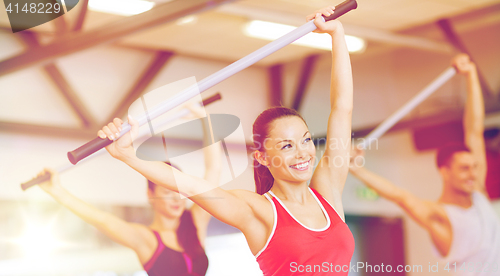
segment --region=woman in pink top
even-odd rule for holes
[[[203,249],[208,225],[211,215],[195,204],[189,209],[186,208],[186,201],[180,198],[178,193],[149,181],[147,192],[148,198],[153,210],[153,221],[149,226],[125,221],[118,217],[100,210],[74,196],[61,186],[57,172],[47,170],[51,175],[51,180],[41,184],[39,186],[61,204],[116,242],[133,250],[149,276],[205,276],[208,266],[208,259]],[[209,182],[218,183],[221,169],[221,150],[214,147],[206,147],[203,149],[205,158],[205,181]],[[196,118],[205,116],[204,111],[196,105],[188,106]],[[204,126],[204,138],[207,143],[211,134],[208,131],[208,126]]]
[[[324,22],[321,16],[329,16],[334,13],[334,7],[327,7],[307,17],[308,21],[314,19],[318,33],[328,33],[332,38],[332,64],[330,94],[330,104],[331,108],[327,128],[326,150],[313,171],[316,158],[316,151],[306,124],[297,112],[286,108],[272,108],[265,111],[254,122],[255,162],[255,177],[257,193],[244,190],[224,190],[204,180],[180,172],[160,162],[143,161],[136,157],[131,141],[137,130],[137,123],[131,118],[132,131],[107,147],[108,152],[114,157],[124,162],[155,183],[176,191],[181,190],[197,204],[220,220],[241,230],[245,236],[249,246],[265,275],[327,275],[336,274],[347,275],[354,248],[354,240],[345,222],[341,198],[348,171],[351,136],[351,116],[353,104],[352,72],[342,25],[338,20]],[[102,138],[109,137],[119,132],[122,123],[118,118],[97,133]]]

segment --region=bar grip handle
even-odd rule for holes
[[[23,191],[33,186],[44,182],[50,180],[51,176],[51,174],[47,172],[44,173],[26,182],[21,184],[21,187]]]
[[[333,14],[325,18],[325,22],[328,21],[336,19],[341,16],[350,11],[357,8],[358,5],[357,4],[356,0],[347,0],[336,6]]]
[[[107,138],[101,139],[103,138],[97,137],[96,138],[90,141],[76,149],[67,153],[67,156],[70,162],[74,165],[80,161],[81,160],[103,148],[109,145],[114,142],[114,141]]]
[[[222,99],[221,95],[218,91],[218,93],[208,98],[203,100],[202,102],[203,106],[209,105],[210,104],[221,99]]]

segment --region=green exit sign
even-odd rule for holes
[[[377,200],[379,197],[379,195],[374,190],[367,187],[358,187],[356,190],[357,197],[364,200],[373,201]]]

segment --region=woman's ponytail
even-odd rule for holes
[[[262,195],[269,191],[272,187],[274,182],[274,178],[268,168],[262,165],[254,158],[254,177],[256,188],[256,192],[261,195]]]

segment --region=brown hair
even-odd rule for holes
[[[438,149],[438,151],[436,157],[436,164],[438,168],[445,166],[449,167],[451,163],[451,161],[454,155],[459,152],[471,152],[470,150],[465,144],[461,143],[449,143],[444,146]]]
[[[265,139],[268,138],[271,124],[276,120],[282,118],[295,116],[305,121],[302,117],[296,110],[280,106],[270,108],[262,112],[256,119],[253,125],[253,129],[254,149],[262,152],[264,151],[263,146]],[[254,177],[256,188],[256,192],[261,195],[269,191],[272,187],[274,182],[274,178],[268,168],[262,165],[254,158]]]
[[[200,254],[205,254],[197,235],[197,229],[194,224],[191,212],[189,210],[185,210],[181,216],[179,226],[176,231],[177,237],[178,242],[189,256],[193,259],[200,256]],[[157,184],[153,183],[148,178],[148,189],[154,193]],[[177,166],[173,165],[169,162],[164,162],[174,168],[180,170]]]
[[[148,179],[147,178],[148,188],[151,192],[154,192],[157,185],[157,184],[154,183]],[[179,166],[174,165],[169,162],[163,162],[166,164],[180,171],[182,170],[178,167]]]

